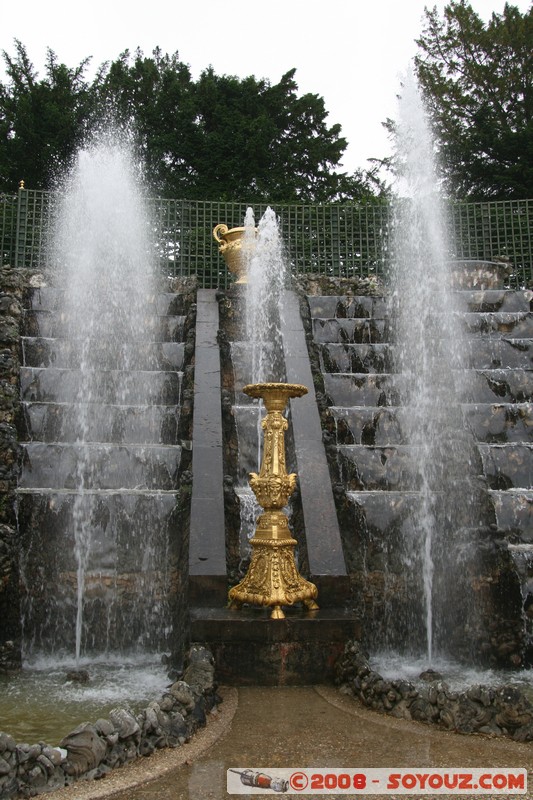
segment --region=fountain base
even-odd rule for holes
[[[260,518],[255,536],[250,542],[253,548],[252,558],[247,574],[242,582],[229,591],[230,609],[239,609],[246,603],[272,608],[271,619],[283,619],[285,616],[281,606],[302,602],[308,611],[318,610],[316,600],[318,593],[317,587],[299,574],[294,559],[294,548],[298,542],[290,536],[286,518],[280,514],[276,515],[287,528],[285,538],[279,538],[279,524],[274,529],[274,524],[271,520],[263,521],[267,514],[263,514]]]
[[[206,643],[215,658],[217,679],[221,684],[239,686],[299,686],[328,683],[334,681],[334,665],[344,651],[345,642],[351,639],[360,639],[362,634],[361,626],[354,613],[340,607],[340,596],[346,597],[346,586],[332,587],[316,579],[321,593],[321,609],[308,611],[293,607],[284,608],[284,618],[273,621],[265,608],[247,606],[241,610],[197,605],[190,611],[191,641]],[[195,599],[209,602],[209,593],[203,590],[201,599],[197,594]],[[211,601],[216,601],[225,588],[221,583],[216,598],[212,596]],[[329,606],[328,599],[335,602],[335,607]]]

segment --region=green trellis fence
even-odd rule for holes
[[[284,243],[293,274],[314,273],[343,277],[385,275],[388,263],[388,235],[391,212],[387,203],[377,201],[361,204],[332,204],[314,205],[274,204],[279,219]],[[224,221],[229,227],[242,226],[247,204],[151,198],[153,237],[162,272],[171,276],[196,275],[204,289],[225,286],[229,278],[211,233],[215,225]],[[533,200],[475,203],[455,203],[450,206],[451,258],[484,260],[507,259],[512,266],[508,284],[513,288],[529,285],[533,276]],[[41,269],[46,269],[46,240],[53,212],[53,193],[20,188],[17,193],[0,195],[0,232],[2,265]],[[266,209],[266,205],[254,205],[256,221]]]

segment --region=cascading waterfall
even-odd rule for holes
[[[449,586],[459,580],[461,551],[460,532],[478,524],[470,484],[471,443],[464,430],[458,391],[466,349],[454,304],[454,296],[451,289],[445,211],[439,194],[431,132],[421,96],[413,76],[408,76],[403,88],[397,125],[397,195],[393,205],[393,265],[391,279],[392,314],[394,321],[395,357],[403,403],[407,408],[403,430],[405,441],[410,448],[417,492],[405,545],[404,564],[413,593],[413,609],[417,605],[414,598],[419,595],[422,621],[408,620],[406,628],[421,631],[425,642],[426,657],[431,664],[436,644],[442,647],[453,603]]]
[[[140,172],[125,137],[106,130],[78,153],[75,164],[58,191],[48,255],[61,303],[49,318],[54,320],[50,341],[51,352],[70,353],[68,369],[56,369],[53,402],[45,413],[71,418],[73,431],[63,441],[28,445],[31,471],[43,466],[53,480],[52,489],[40,489],[37,501],[48,519],[55,514],[55,537],[62,556],[50,557],[49,575],[42,584],[43,603],[50,603],[46,635],[41,629],[29,579],[25,622],[36,649],[70,652],[73,595],[75,595],[75,653],[77,662],[84,653],[105,653],[111,650],[152,652],[164,647],[169,630],[168,587],[168,526],[175,500],[172,489],[179,449],[146,438],[146,416],[155,403],[178,402],[179,373],[161,373],[157,364],[161,322],[156,309],[155,276],[149,217],[142,193]],[[30,576],[34,574],[32,547],[25,556]],[[50,457],[58,466],[53,474],[45,463]],[[59,580],[54,597],[49,586]],[[69,551],[73,544],[75,561]]]

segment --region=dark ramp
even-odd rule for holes
[[[212,579],[215,575],[220,579],[218,584],[224,585],[226,572],[224,514],[220,363],[217,339],[219,316],[215,290],[198,290],[196,330],[192,467],[193,475],[190,533],[189,567],[191,579],[200,585],[212,585]],[[224,603],[222,591],[219,600]]]
[[[305,335],[300,315],[297,295],[291,291],[285,291],[282,303],[281,323],[287,382],[304,384],[308,389],[308,395],[291,402],[291,415],[296,455],[298,476],[301,493],[310,571],[312,578],[347,576],[328,466],[322,440],[322,434]]]

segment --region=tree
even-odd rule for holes
[[[129,116],[134,122],[152,183],[157,191],[171,196],[198,199],[273,201],[326,201],[346,197],[361,186],[361,174],[354,178],[335,171],[346,147],[346,140],[340,136],[340,125],[326,125],[327,112],[322,97],[309,93],[298,97],[294,69],[285,74],[277,84],[250,76],[243,79],[233,76],[217,75],[211,67],[204,70],[196,82],[192,81],[188,67],[180,62],[178,53],[168,57],[156,49],[149,59],[138,49],[133,60],[128,50],[104,70],[99,79],[99,92],[104,106],[114,108],[122,119]]]
[[[425,11],[425,27],[417,43],[421,51],[415,60],[415,66],[434,124],[442,165],[450,193],[462,199],[478,200],[497,199],[515,199],[533,197],[533,8],[522,15],[517,7],[506,4],[502,15],[494,13],[486,26],[466,0],[453,0],[445,7],[442,20],[435,9]]]
[[[20,41],[15,40],[16,58],[3,51],[9,81],[6,85],[0,84],[0,190],[13,191],[22,178],[30,188],[44,189],[50,185],[56,173],[68,163],[77,145],[82,141],[91,112],[93,99],[90,88],[83,77],[90,59],[83,60],[77,68],[71,69],[59,62],[54,52],[48,48],[45,68],[46,76],[40,80],[29,58],[25,47]]]
[[[316,202],[365,200],[384,192],[375,170],[358,170],[352,175],[337,171],[347,143],[338,124],[328,125],[324,99],[314,93],[298,95],[294,69],[283,75],[277,84],[250,76],[243,78],[216,74],[210,66],[194,82],[188,66],[180,61],[178,52],[168,56],[157,47],[149,57],[138,48],[133,55],[127,49],[114,62],[102,64],[90,85],[84,77],[89,58],[73,70],[59,63],[53,51],[49,50],[43,79],[39,79],[23,45],[15,40],[16,57],[4,53],[9,82],[0,86],[0,190],[13,191],[22,177],[29,188],[48,188],[59,169],[64,169],[91,128],[116,119],[135,133],[151,192],[179,198],[255,202]]]
[[[139,148],[139,153],[145,167],[148,181],[154,191],[176,197],[188,197],[196,179],[192,159],[196,146],[197,130],[193,100],[193,83],[188,66],[181,62],[177,52],[170,56],[156,48],[151,57],[145,57],[141,50],[137,49],[133,57],[128,49],[111,63],[102,65],[93,85],[98,99],[98,114],[100,118],[115,118],[130,125],[135,132]]]

